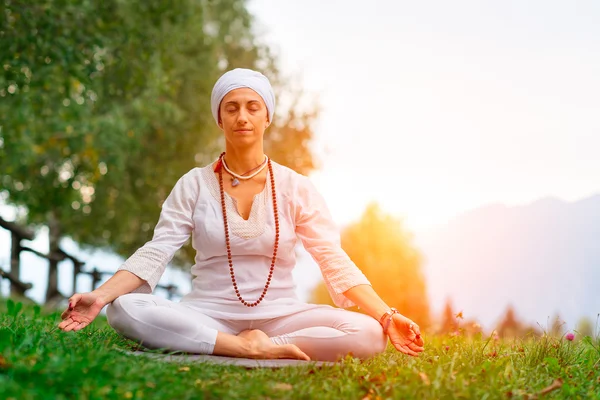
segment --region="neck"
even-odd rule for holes
[[[256,147],[241,149],[230,146],[227,142],[226,147],[226,154],[224,157],[229,169],[236,173],[241,174],[263,163],[265,157],[262,145]]]

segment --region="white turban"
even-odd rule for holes
[[[218,117],[220,104],[226,94],[235,89],[242,88],[250,88],[259,94],[262,98],[267,108],[269,116],[269,121],[272,123],[275,106],[275,98],[274,93],[268,78],[259,72],[248,69],[237,68],[229,71],[224,74],[218,79],[213,88],[211,96],[211,110],[214,118],[218,125]]]

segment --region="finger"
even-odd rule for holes
[[[417,356],[418,354],[410,349],[405,345],[401,345],[403,346],[396,346],[396,349],[401,352],[405,354],[413,356]]]
[[[418,346],[423,347],[424,345],[424,341],[422,337],[421,337],[417,339],[415,338],[416,339],[412,342]]]
[[[63,320],[70,317],[72,313],[72,311],[68,309],[64,311],[61,315],[61,319],[63,319]]]
[[[420,327],[415,323],[411,321],[409,324],[409,329],[417,336],[421,336]]]
[[[416,352],[422,352],[424,349],[424,347],[419,346],[414,343],[411,343],[406,346],[408,347],[412,350]]]
[[[416,335],[411,329],[407,335],[405,335],[405,336],[408,343],[412,343],[421,340],[421,337]]]
[[[68,325],[74,321],[69,317],[63,321],[58,325],[59,329],[63,329]]]
[[[394,343],[395,348],[399,351],[406,354],[416,356],[419,354],[410,349],[405,345],[399,345]]]
[[[419,354],[416,352],[412,350],[406,346],[400,346],[405,350],[404,353],[406,354],[414,356],[418,356]]]
[[[418,337],[422,336],[421,335],[420,327],[418,325],[414,324],[413,326],[413,330]]]
[[[69,307],[70,309],[74,308],[77,303],[81,300],[82,296],[81,294],[77,293],[75,294],[69,298]]]
[[[64,328],[64,331],[67,332],[71,331],[73,328],[79,324],[79,322],[73,321]]]
[[[80,324],[73,328],[73,331],[78,331],[84,328],[88,325],[87,322],[81,322]]]

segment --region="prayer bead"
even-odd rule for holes
[[[224,225],[228,262],[230,269],[230,273],[234,290],[241,303],[248,307],[255,307],[263,300],[268,290],[273,275],[278,247],[279,235],[279,223],[275,184],[271,162],[269,158],[267,163],[269,172],[272,194],[273,208],[276,232],[272,261],[270,267],[269,274],[263,291],[257,301],[250,303],[244,300],[239,291],[235,277],[232,258],[229,234],[224,192],[222,171],[223,159],[225,153],[222,153],[215,169],[219,174],[219,180],[222,210],[224,221]]]

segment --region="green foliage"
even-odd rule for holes
[[[122,134],[123,119],[96,111],[100,87],[98,83],[103,75],[107,56],[103,51],[110,41],[110,30],[115,26],[98,23],[113,13],[110,1],[92,7],[88,1],[79,5],[63,1],[3,3],[0,7],[2,32],[0,36],[0,63],[3,72],[0,76],[0,115],[1,124],[0,169],[3,174],[0,181],[0,188],[10,192],[10,202],[27,206],[29,222],[39,223],[45,221],[47,213],[52,210],[59,216],[73,211],[71,204],[82,197],[72,184],[77,181],[82,188],[92,186],[99,180],[98,162],[122,163],[126,154],[114,150],[122,148],[126,140]]]
[[[15,303],[12,299],[8,299],[7,302],[7,315],[14,317],[16,317],[22,309],[23,303],[19,302],[15,304]]]
[[[270,50],[254,36],[252,20],[243,0],[152,0],[139,3],[117,0],[95,1],[36,0],[28,2],[0,1],[0,192],[6,191],[10,203],[26,207],[28,223],[46,224],[50,214],[59,224],[58,231],[84,245],[109,248],[126,257],[151,238],[163,202],[179,177],[197,165],[205,165],[219,153],[221,134],[213,120],[210,110],[210,92],[215,81],[226,69],[244,67],[262,69],[273,82],[278,96],[287,92],[294,99],[301,94],[292,93],[280,75]],[[308,145],[312,134],[310,126],[317,114],[313,111],[304,113],[282,109],[266,136],[266,149],[274,159],[304,173],[314,168]],[[188,247],[182,259],[189,263],[194,256]]]
[[[403,314],[411,318],[423,328],[429,326],[429,308],[424,277],[421,270],[421,256],[413,245],[411,235],[403,230],[401,221],[384,214],[376,204],[372,204],[367,207],[360,220],[346,227],[342,232],[341,239],[343,248],[370,281],[374,289],[387,304],[396,308]],[[313,301],[318,303],[331,304],[331,300],[322,283],[313,291]]]
[[[547,398],[598,398],[600,352],[597,338],[570,342],[546,336],[542,339],[512,340],[496,340],[479,335],[471,339],[461,336],[425,336],[426,348],[418,359],[396,352],[390,345],[385,354],[363,361],[348,357],[334,366],[319,368],[309,367],[247,370],[241,367],[194,363],[170,363],[124,354],[114,348],[129,349],[134,343],[119,336],[108,326],[104,318],[99,318],[82,331],[66,333],[56,330],[60,313],[47,309],[34,311],[32,306],[24,306],[22,312],[12,316],[5,312],[8,303],[2,299],[0,303],[0,399],[35,399],[84,398],[88,399],[157,398],[297,399],[312,398],[326,399],[425,398],[541,398],[544,391],[548,391]]]

